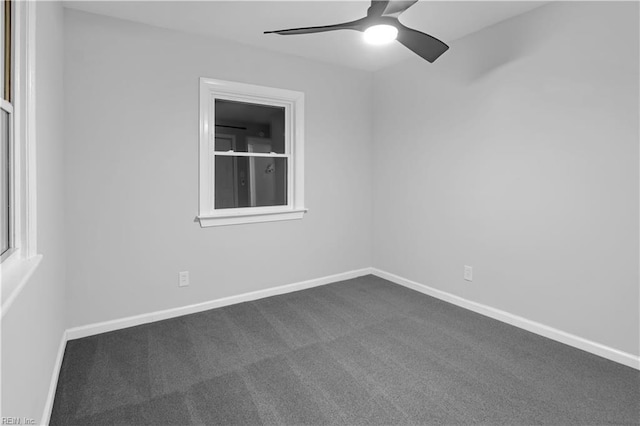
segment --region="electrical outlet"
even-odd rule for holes
[[[469,266],[465,265],[464,268],[464,279],[468,281],[473,281],[473,270],[472,266]]]
[[[183,272],[179,272],[179,287],[189,286],[189,272],[187,271],[181,271]]]

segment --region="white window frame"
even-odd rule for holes
[[[302,92],[260,86],[201,77],[200,82],[200,132],[199,155],[199,212],[197,218],[202,227],[301,219],[307,211],[304,205],[304,96]],[[280,206],[252,207],[215,209],[215,156],[229,156],[262,157],[287,158],[287,204]],[[215,151],[215,99],[281,107],[285,108],[285,154],[270,153],[232,152]]]
[[[14,109],[13,104],[0,97],[0,109],[8,114],[8,131],[9,135],[8,140],[8,156],[9,160],[8,169],[9,179],[8,204],[9,215],[8,219],[9,223],[8,238],[8,248],[4,253],[0,253],[0,265],[13,256],[17,249],[15,246],[16,236],[19,232],[16,225],[19,225],[19,220],[15,217],[14,206],[19,200],[19,195],[14,192],[15,185],[14,184],[15,179],[14,172],[17,166],[16,157],[18,154],[15,149],[14,120]],[[2,78],[2,83],[0,83],[0,93],[4,91],[4,63],[3,58],[0,61],[0,68],[3,68],[0,72],[0,78]],[[4,11],[0,0],[0,22],[4,22]],[[1,36],[0,43],[2,43]]]
[[[10,200],[11,204],[10,219],[11,224],[10,235],[11,247],[0,260],[0,270],[1,316],[3,317],[41,261],[42,255],[37,254],[36,215],[36,168],[35,145],[36,140],[35,101],[35,35],[36,27],[35,2],[13,1],[14,18],[13,23],[13,62],[14,70],[11,129],[10,166]],[[4,90],[4,67],[0,65],[0,90]],[[0,6],[0,19],[3,19],[4,8]],[[3,102],[2,109],[8,109],[7,103]]]

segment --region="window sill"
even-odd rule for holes
[[[197,219],[202,227],[222,226],[240,224],[278,221],[302,219],[304,215],[308,210],[304,208],[299,209],[275,211],[273,212],[249,213],[220,214],[205,216],[198,216]]]
[[[5,260],[0,266],[0,274],[2,278],[0,285],[2,293],[1,312],[1,316],[3,317],[24,287],[42,260],[42,255],[37,255],[27,259],[19,258],[16,252],[16,256],[12,256]]]

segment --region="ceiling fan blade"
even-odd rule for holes
[[[398,27],[398,34],[396,40],[415,53],[429,62],[432,63],[446,51],[448,50],[449,46],[443,42],[429,35],[407,27],[406,27],[399,22],[396,24]]]
[[[354,21],[331,25],[325,26],[308,27],[270,31],[265,31],[264,34],[268,34],[273,33],[281,35],[290,35],[307,34],[349,29],[363,31],[365,28],[365,23],[368,18],[364,18]]]
[[[417,0],[411,0],[407,1],[388,1],[386,6],[382,14],[384,16],[390,16],[397,17],[413,5],[419,1]]]
[[[372,0],[370,6],[367,11],[367,17],[381,17],[383,14],[386,8],[389,3],[389,1],[385,0]]]

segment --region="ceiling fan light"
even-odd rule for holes
[[[391,25],[383,24],[375,25],[368,28],[364,31],[364,39],[367,43],[377,45],[386,44],[391,42],[395,40],[397,36],[398,32],[397,28]]]

